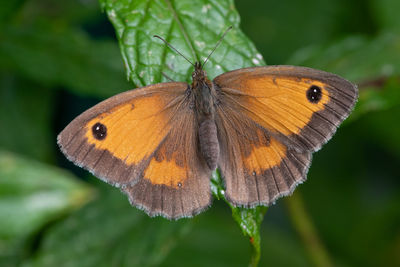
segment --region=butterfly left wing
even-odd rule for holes
[[[189,106],[186,91],[188,85],[184,83],[163,83],[125,92],[107,99],[83,113],[71,122],[58,136],[58,143],[63,153],[76,164],[87,169],[106,182],[118,187],[128,195],[132,204],[143,209],[151,216],[162,215],[168,218],[175,219],[194,215],[208,206],[211,200],[210,186],[209,182],[210,172],[202,159],[197,153],[197,137],[194,112]]]

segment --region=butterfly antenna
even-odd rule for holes
[[[160,73],[164,76],[164,77],[172,82],[176,82],[175,81],[163,72]]]
[[[164,39],[161,37],[157,35],[152,36],[161,40],[172,49],[177,53],[180,55],[194,67],[195,67],[195,65],[181,53],[170,44]]]
[[[216,49],[220,44],[224,38],[227,33],[232,29],[232,26],[229,26],[228,28],[223,34],[217,43],[214,48],[205,60],[202,65],[202,69],[210,57],[214,52]]]

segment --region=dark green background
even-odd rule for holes
[[[232,218],[230,208],[223,201],[215,201],[212,207],[195,218],[171,222],[158,218],[150,219],[142,212],[130,207],[126,197],[68,162],[58,150],[55,137],[75,116],[106,97],[134,87],[127,81],[114,29],[96,1],[8,0],[0,3],[0,266],[154,266],[246,266],[250,257],[249,244]],[[301,1],[289,0],[271,1],[239,0],[234,3],[241,16],[241,28],[253,42],[268,64],[295,64],[318,68],[342,75],[360,85],[360,99],[354,112],[328,144],[315,154],[307,182],[299,186],[294,197],[279,201],[267,211],[262,227],[262,254],[260,266],[311,266],[315,264],[307,239],[301,236],[291,201],[304,203],[306,217],[310,219],[329,261],[336,266],[400,266],[400,15],[400,2],[396,0],[311,0]]]

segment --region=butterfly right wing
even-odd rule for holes
[[[221,153],[219,165],[225,178],[227,198],[235,205],[252,206],[258,204],[269,204],[277,198],[288,194],[294,190],[295,186],[305,180],[312,153],[317,150],[330,139],[340,124],[350,113],[357,99],[357,87],[339,76],[321,71],[303,67],[285,66],[268,66],[241,69],[225,73],[217,77],[213,81],[220,96],[216,119],[218,128]]]

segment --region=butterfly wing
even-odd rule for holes
[[[351,112],[357,99],[358,92],[356,86],[334,74],[303,67],[285,66],[267,66],[241,69],[222,74],[214,79],[214,83],[221,88],[224,96],[230,98],[237,108],[259,125],[268,130],[270,134],[274,136],[291,148],[299,152],[306,151],[316,151],[331,138],[339,125]]]
[[[219,168],[221,169],[226,188],[226,197],[231,203],[235,205],[251,207],[260,204],[265,205],[269,205],[274,202],[278,197],[290,194],[298,184],[304,182],[311,160],[311,152],[298,152],[289,149],[280,141],[271,135],[265,130],[237,109],[235,103],[230,101],[229,98],[221,102],[217,111],[216,121],[220,143],[220,157]]]
[[[329,140],[339,125],[348,115],[351,111],[357,98],[357,88],[347,81],[335,75],[307,68],[286,66],[273,66],[242,69],[223,74],[214,79],[214,83],[220,90],[220,103],[217,109],[216,119],[221,149],[220,166],[226,185],[226,196],[234,205],[250,206],[261,204],[268,205],[274,202],[277,198],[291,193],[298,184],[304,181],[311,161],[311,153],[319,149],[323,144]]]
[[[195,118],[193,110],[189,108],[189,102],[185,93],[188,85],[184,83],[162,83],[130,91],[111,97],[83,113],[70,123],[58,136],[58,142],[63,153],[76,164],[87,169],[100,178],[127,193],[132,204],[143,209],[151,216],[160,215],[173,219],[196,214],[209,205],[211,198],[209,180],[210,172],[196,150],[197,144]]]

